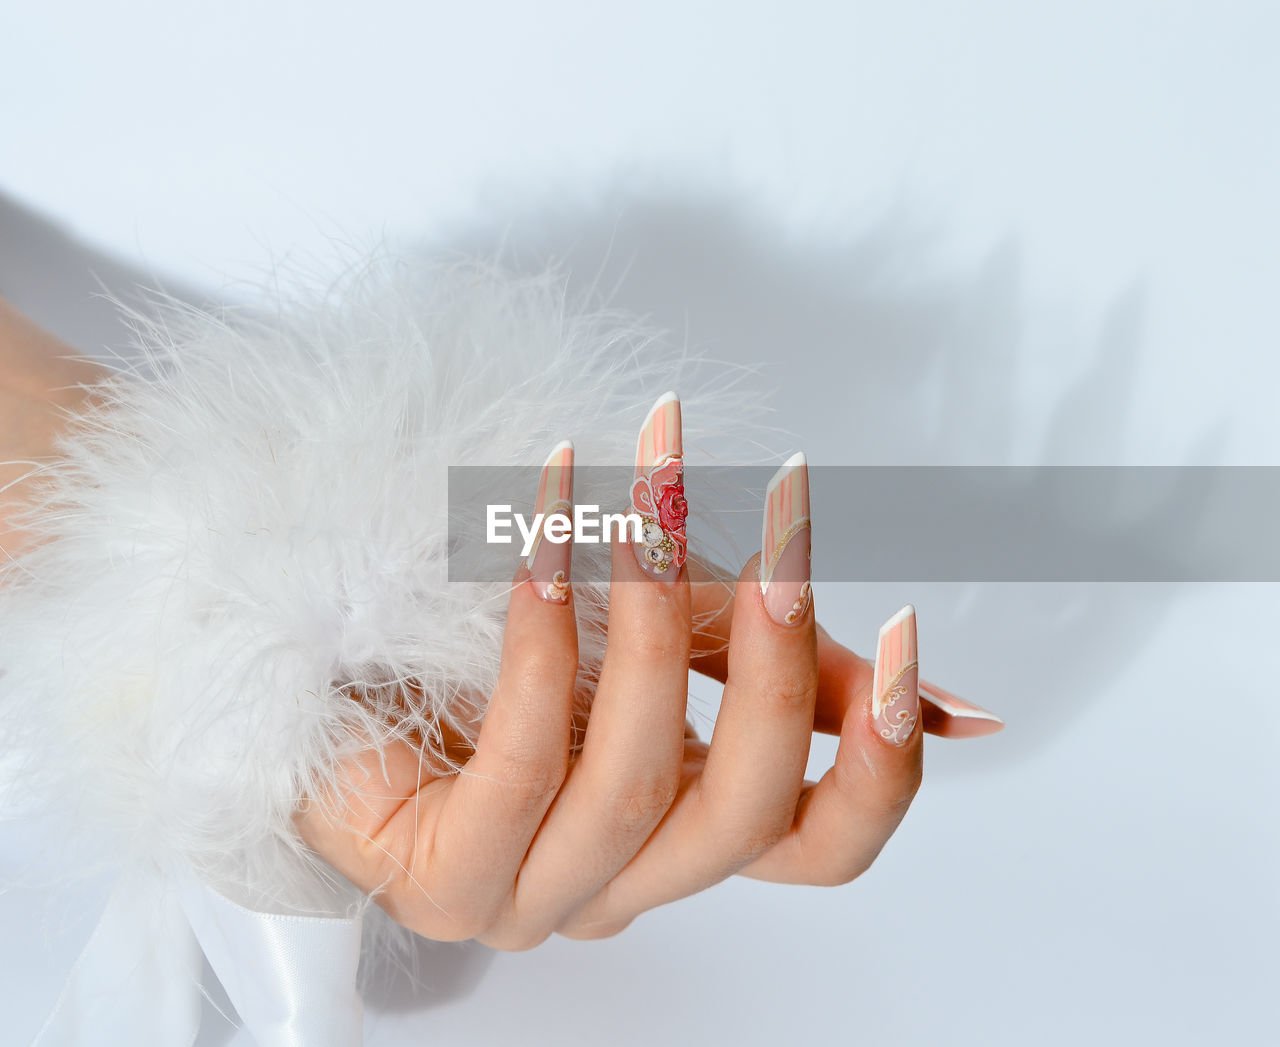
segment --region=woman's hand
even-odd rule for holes
[[[303,837],[360,888],[373,892],[395,919],[429,939],[476,939],[500,949],[531,948],[555,932],[580,939],[616,934],[642,911],[696,892],[739,872],[767,880],[817,884],[847,883],[868,867],[898,825],[920,785],[922,760],[913,609],[905,608],[882,629],[878,681],[864,662],[826,637],[815,623],[808,577],[808,485],[803,460],[789,464],[771,486],[766,511],[778,526],[765,530],[764,571],[758,557],[746,564],[726,602],[721,582],[704,569],[682,569],[683,521],[661,511],[682,502],[679,475],[678,403],[673,424],[653,447],[653,415],[642,434],[638,477],[654,478],[632,503],[661,529],[635,550],[615,542],[606,654],[581,753],[571,754],[573,692],[579,662],[566,546],[541,545],[516,575],[510,599],[500,674],[474,753],[456,777],[431,777],[408,742],[384,754],[368,753],[346,769],[351,796],[314,798],[298,818]],[[726,683],[713,737],[705,744],[686,731],[687,672],[695,652],[694,603],[701,603],[695,666]],[[841,737],[834,767],[816,784],[803,779],[814,728],[836,729]],[[544,475],[540,511],[558,484]]]
[[[567,546],[546,545],[516,577],[510,601],[500,677],[474,753],[458,776],[430,777],[416,748],[407,743],[365,754],[345,768],[351,790],[360,794],[334,818],[332,797],[313,797],[298,817],[304,837],[357,885],[374,892],[396,919],[431,938],[477,938],[503,949],[532,946],[555,931],[578,938],[614,934],[644,909],[693,893],[736,872],[772,880],[830,884],[850,880],[870,864],[905,812],[921,779],[921,729],[964,736],[1000,728],[998,718],[922,683],[921,723],[906,709],[908,725],[886,728],[870,665],[831,639],[815,622],[807,588],[798,573],[774,578],[771,599],[762,590],[757,559],[748,563],[736,583],[696,561],[667,568],[674,585],[655,577],[653,563],[616,544],[607,653],[581,753],[571,753],[571,707],[578,663]],[[57,435],[87,400],[85,386],[107,373],[0,302],[0,456],[10,462],[0,480],[0,549],[11,556],[24,540],[6,519],[30,468],[55,452]],[[726,684],[720,715],[709,745],[684,727],[689,664]],[[841,735],[835,766],[816,785],[802,780],[813,730]],[[675,488],[650,486],[649,509],[663,526],[664,546],[683,555],[683,515],[670,519]],[[783,549],[777,547],[765,573],[777,571]]]

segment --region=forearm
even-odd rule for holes
[[[32,465],[54,454],[56,438],[69,421],[65,412],[83,406],[87,396],[77,383],[90,383],[104,375],[106,370],[87,358],[76,356],[73,349],[26,318],[0,298],[0,548],[11,555],[21,548],[24,538],[11,524],[12,511],[28,490]]]

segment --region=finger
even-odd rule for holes
[[[412,854],[388,843],[387,825],[411,801],[418,821],[430,827],[443,799],[443,791],[450,781],[430,774],[419,749],[406,741],[395,741],[380,748],[368,747],[340,765],[332,788],[303,799],[294,820],[302,839],[361,890],[378,896],[381,902],[387,885],[411,878]]]
[[[661,398],[642,428],[633,508],[659,529],[634,551],[630,545],[614,542],[606,653],[582,750],[529,852],[504,919],[482,941],[503,948],[523,948],[545,939],[571,911],[598,891],[635,855],[671,805],[681,784],[690,644],[689,591],[683,568],[683,512],[683,502],[678,400]]]
[[[888,621],[880,631],[876,668],[870,693],[849,711],[833,766],[818,783],[803,789],[792,828],[778,843],[742,870],[746,875],[771,881],[825,885],[847,883],[870,865],[901,821],[920,785],[923,755],[916,647],[916,615],[909,605]]]
[[[404,894],[413,911],[406,923],[427,937],[451,940],[475,937],[491,925],[507,900],[528,846],[563,780],[568,765],[573,697],[577,670],[577,632],[569,577],[570,543],[550,540],[558,532],[541,528],[553,514],[571,515],[572,444],[558,445],[543,468],[535,514],[540,533],[528,559],[516,574],[505,626],[500,670],[473,755],[450,785],[430,833],[423,835],[421,820],[408,802],[389,822],[387,836],[402,848],[418,855]],[[416,886],[422,885],[431,900],[423,899]]]
[[[609,884],[607,890],[575,914],[565,933],[575,935],[632,918],[639,912],[694,893],[728,877],[779,841],[791,827],[809,753],[818,675],[809,579],[810,529],[806,464],[799,454],[781,468],[766,490],[762,554],[747,563],[737,583],[727,677],[720,710],[702,771],[635,859]]]
[[[688,568],[691,584],[694,629],[691,665],[697,671],[723,684],[727,676],[729,647],[734,609],[734,587],[722,568],[690,558]],[[873,664],[837,642],[819,624],[818,629],[818,654],[820,681],[813,730],[827,734],[839,734],[850,706],[867,696],[872,682]],[[919,681],[924,731],[947,738],[969,738],[995,733],[1004,728],[1004,721],[997,715],[925,680]]]

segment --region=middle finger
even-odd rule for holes
[[[809,579],[810,528],[807,471],[804,455],[796,455],[777,472],[766,492],[761,559],[749,562],[738,579],[724,693],[704,767],[644,849],[599,896],[578,911],[563,932],[572,936],[594,936],[593,927],[612,927],[643,911],[704,889],[730,876],[780,840],[791,829],[808,756],[818,681],[815,630]]]
[[[681,783],[691,633],[689,584],[684,569],[684,507],[679,400],[670,392],[657,401],[640,432],[632,505],[645,520],[645,541],[634,546],[619,541],[613,544],[607,647],[582,751],[544,820],[526,858],[503,920],[481,941],[504,948],[525,948],[546,939],[574,909],[595,895],[636,855],[674,801]]]

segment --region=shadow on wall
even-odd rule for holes
[[[126,263],[84,243],[54,221],[30,210],[0,191],[0,294],[31,318],[81,352],[99,358],[127,350],[129,333],[116,315],[116,307],[104,297],[107,292],[131,304],[139,304],[139,289],[159,289],[191,304],[210,304],[209,295]]]
[[[515,266],[539,267],[548,258],[566,267],[579,287],[594,289],[621,308],[640,313],[684,339],[692,351],[760,369],[762,394],[770,392],[780,426],[823,448],[844,448],[840,464],[947,464],[977,452],[986,464],[1001,464],[1011,445],[1011,421],[993,410],[1007,395],[1018,345],[1016,266],[1013,250],[1001,251],[977,278],[963,282],[929,275],[931,243],[900,216],[888,216],[848,241],[823,243],[792,242],[751,213],[745,203],[713,197],[666,199],[618,192],[589,210],[552,203],[513,208],[513,218],[495,220],[490,228],[462,232],[446,243],[464,254],[498,251]],[[926,414],[913,413],[921,393],[938,392]]]

